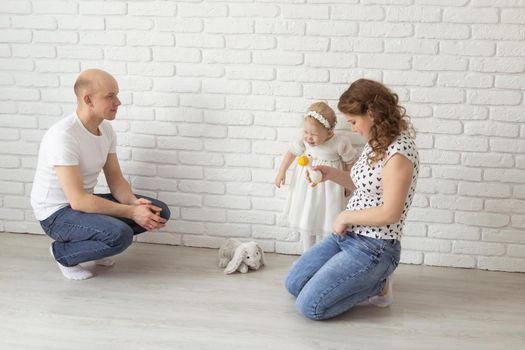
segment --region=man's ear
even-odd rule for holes
[[[87,95],[84,95],[82,99],[85,104],[89,106],[92,106],[93,105],[92,100],[90,96],[91,95],[85,94]]]

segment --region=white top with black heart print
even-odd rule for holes
[[[411,185],[408,193],[400,220],[393,224],[381,226],[349,225],[348,229],[358,234],[364,235],[369,237],[383,239],[400,239],[408,211],[413,199],[419,171],[419,155],[413,138],[405,132],[395,139],[393,143],[388,147],[386,157],[372,166],[368,164],[367,158],[371,150],[370,146],[366,144],[361,155],[353,167],[351,173],[351,177],[356,188],[347,205],[347,210],[360,210],[382,205],[384,201],[383,196],[383,189],[382,176],[384,164],[394,155],[398,153],[403,155],[412,162],[414,168]]]

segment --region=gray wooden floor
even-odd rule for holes
[[[267,267],[260,271],[226,276],[216,265],[217,250],[136,243],[117,258],[117,264],[110,268],[96,268],[97,277],[86,281],[68,281],[62,277],[48,251],[50,239],[44,236],[0,233],[0,349],[185,349],[241,349],[245,350],[264,349],[306,350],[313,349],[525,349],[525,274],[401,265],[396,272],[394,305],[384,310],[364,303],[334,320],[317,322],[303,318],[295,311],[292,297],[283,289],[283,279],[295,256],[267,254]]]

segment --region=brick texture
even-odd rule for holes
[[[172,209],[173,217],[163,232],[141,235],[139,241],[216,248],[227,237],[259,240],[268,251],[295,255],[302,249],[297,234],[278,225],[288,189],[276,189],[272,182],[289,139],[301,125],[301,115],[313,100],[325,99],[335,108],[338,97],[354,79],[364,77],[383,81],[398,93],[417,129],[422,165],[421,176],[404,239],[402,261],[406,263],[525,272],[525,114],[523,109],[525,82],[525,2],[490,0],[408,0],[374,1],[370,0],[236,1],[64,1],[3,1],[0,10],[0,231],[43,233],[31,212],[29,197],[40,139],[47,128],[74,108],[73,82],[80,71],[95,66],[113,73],[119,82],[123,105],[113,125],[119,137],[119,154],[124,172],[136,192],[154,196],[166,201]],[[363,139],[351,134],[356,147],[362,147]],[[351,131],[341,115],[338,128]],[[98,190],[106,190],[102,177]]]

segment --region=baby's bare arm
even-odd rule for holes
[[[281,187],[280,186],[285,184],[286,176],[286,172],[295,159],[297,157],[292,152],[288,151],[283,157],[278,173],[275,180],[275,185],[279,188]]]

